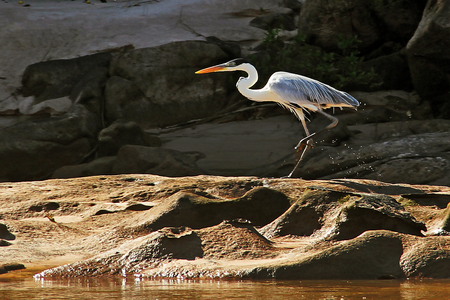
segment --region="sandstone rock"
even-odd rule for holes
[[[450,88],[450,84],[447,75],[450,62],[450,54],[448,50],[450,46],[449,31],[449,23],[450,3],[447,1],[428,1],[427,5],[424,11],[422,19],[414,35],[409,42],[406,49],[413,83],[415,89],[422,98],[430,101],[435,116],[448,117],[450,114],[450,109],[447,104]]]
[[[210,76],[198,76],[193,73],[199,69],[226,61],[230,58],[217,44],[194,41],[169,43],[155,48],[138,49],[127,52],[115,58],[111,64],[110,73],[112,77],[107,83],[105,91],[106,99],[106,118],[110,122],[120,118],[137,122],[143,128],[166,126],[204,117],[209,116],[223,108],[227,103],[226,99],[227,89],[227,76],[223,74],[214,74]]]
[[[422,231],[426,231],[427,229],[424,223],[418,221],[413,217],[398,203],[393,198],[385,196],[370,196],[364,195],[359,199],[353,199],[345,204],[337,218],[335,234],[332,238],[339,239],[350,239],[359,235],[365,231],[374,230],[387,230],[414,235],[423,236]]]
[[[425,238],[417,241],[414,243],[414,247],[409,248],[402,256],[400,262],[402,268],[407,276],[416,277],[427,278],[431,277],[436,278],[449,278],[448,271],[447,271],[450,266],[450,258],[447,251],[450,249],[450,245],[447,237],[434,237],[433,239],[429,238]],[[424,255],[424,251],[426,251],[426,255]]]
[[[312,279],[321,280],[342,278],[344,273],[347,279],[372,279],[395,278],[404,278],[405,276],[399,264],[400,258],[403,252],[401,238],[392,232],[384,231],[371,231],[365,233],[359,237],[343,243],[339,245],[331,247],[319,253],[313,253],[307,257],[294,262],[287,262],[279,266],[265,266],[255,268],[246,275],[251,278],[262,278],[291,279],[301,280],[304,279]]]
[[[310,191],[306,191],[299,200],[295,203],[285,212],[272,222],[261,228],[259,232],[267,238],[272,238],[282,236],[309,236],[321,228],[324,222],[323,217],[324,213],[329,209],[339,206],[339,201],[349,196],[349,194],[330,190],[318,191],[312,190]]]
[[[334,239],[341,240],[354,238],[366,231],[375,230],[388,230],[421,236],[423,231],[427,230],[424,224],[416,220],[398,203],[392,197],[386,197],[349,194],[330,190],[311,190],[305,192],[302,197],[283,214],[271,223],[263,227],[260,231],[265,237],[270,238],[282,236],[309,236],[313,235],[321,239]]]
[[[164,227],[172,227],[185,226],[196,229],[216,225],[225,220],[231,220],[241,218],[251,221],[253,225],[260,226],[269,223],[289,207],[289,200],[281,193],[267,188],[259,187],[248,192],[241,197],[231,200],[224,200],[212,198],[209,194],[203,196],[190,193],[178,193],[172,196],[162,205],[157,206],[147,213],[149,217],[140,217],[136,224],[148,230],[157,230]]]
[[[55,258],[68,257],[67,264],[38,273],[36,278],[57,276],[68,277],[118,274],[142,277],[195,278],[356,279],[413,278],[423,276],[434,278],[449,278],[447,261],[450,250],[447,237],[430,235],[430,231],[441,226],[450,193],[449,187],[383,183],[378,181],[360,180],[307,181],[298,179],[241,178],[204,176],[172,178],[149,175],[119,175],[0,184],[0,217],[21,241],[2,248],[2,258],[8,263],[26,260],[31,263],[51,261]],[[258,228],[273,230],[268,224],[277,224],[279,231],[274,230],[269,240],[258,232],[249,220]],[[426,223],[427,232],[425,237],[416,234],[424,226],[420,222]],[[139,203],[143,209],[130,209]]]
[[[446,213],[445,215],[440,229],[448,234],[450,234],[450,209],[448,208],[446,209]]]
[[[37,275],[41,277],[59,276],[63,277],[92,276],[116,274],[127,275],[125,274],[140,272],[151,267],[158,267],[163,264],[168,265],[171,261],[182,260],[192,261],[199,258],[212,259],[237,259],[270,257],[267,252],[274,251],[271,242],[260,236],[253,227],[239,225],[234,222],[223,222],[213,227],[196,230],[185,227],[166,227],[120,246],[94,258],[48,270]],[[170,270],[165,269],[165,273],[170,277]],[[227,243],[230,239],[234,242]]]

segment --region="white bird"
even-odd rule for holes
[[[258,74],[256,68],[243,58],[238,58],[228,62],[197,71],[196,74],[200,74],[213,72],[234,71],[243,71],[247,73],[249,77],[240,77],[236,85],[239,92],[250,100],[260,102],[270,101],[275,102],[288,109],[301,121],[305,131],[306,137],[300,140],[295,149],[303,150],[301,155],[293,170],[287,177],[292,177],[299,165],[308,149],[312,147],[312,138],[326,130],[330,129],[336,126],[338,122],[337,118],[324,112],[323,109],[333,107],[348,107],[356,109],[359,104],[357,100],[347,93],[336,89],[319,81],[300,75],[287,72],[275,72],[269,79],[266,85],[261,89],[250,89],[258,80]],[[310,134],[305,122],[304,110],[307,110],[320,113],[332,121],[328,126],[317,132]]]

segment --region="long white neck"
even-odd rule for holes
[[[263,101],[270,101],[268,98],[267,93],[264,89],[256,90],[248,89],[251,87],[258,81],[258,73],[255,67],[248,63],[246,63],[239,66],[239,69],[248,73],[248,77],[241,77],[238,81],[236,86],[240,93],[244,96],[251,100],[260,102]]]

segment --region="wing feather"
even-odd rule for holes
[[[277,95],[281,100],[280,104],[292,110],[296,108],[306,108],[315,111],[330,107],[351,107],[355,108],[360,105],[357,100],[347,93],[336,89],[319,81],[301,75],[285,72],[275,72],[270,78],[264,89],[268,89]]]

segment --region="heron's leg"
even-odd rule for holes
[[[306,143],[302,144],[300,144],[301,148],[304,148],[300,150],[302,151],[301,155],[293,169],[287,177],[287,178],[291,178],[293,174],[296,170],[300,164],[304,157],[307,151],[311,148],[312,148],[313,140],[311,139],[309,139]],[[300,148],[300,147],[296,147],[296,149]]]
[[[306,124],[303,123],[307,136],[299,141],[299,142],[295,148],[296,149],[300,148],[304,148],[300,157],[295,166],[288,176],[286,177],[291,178],[294,173],[303,159],[307,151],[312,147],[313,137],[318,135],[325,131],[330,129],[336,126],[337,125],[339,120],[335,117],[324,112],[321,109],[316,112],[320,113],[328,118],[333,121],[328,125],[328,126],[321,130],[317,132],[308,135],[309,132],[308,132],[306,128]]]
[[[321,133],[334,127],[337,125],[339,120],[335,117],[326,113],[321,110],[316,111],[319,113],[320,113],[331,120],[333,121],[328,125],[328,126],[321,130],[312,134],[311,134],[300,140],[295,149],[299,148],[301,145],[302,144],[306,143],[310,140],[315,136],[321,134]]]

